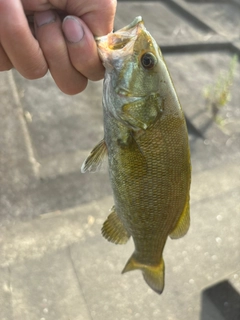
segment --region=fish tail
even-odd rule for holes
[[[165,268],[163,259],[162,258],[158,266],[149,266],[142,271],[144,279],[149,286],[157,293],[160,294],[163,292],[164,286],[164,277],[165,279],[164,272]]]
[[[141,270],[143,275],[144,279],[151,289],[155,291],[156,293],[160,294],[163,292],[164,286],[164,272],[165,268],[164,265],[164,261],[161,257],[161,262],[157,265],[149,265],[143,264],[137,261],[133,254],[128,261],[123,270],[122,273],[125,273],[134,270],[138,269]]]

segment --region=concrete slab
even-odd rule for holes
[[[93,234],[92,228],[98,226],[97,234],[101,237],[99,229],[105,217],[108,213],[108,209],[112,204],[112,197],[105,197],[98,202],[92,199],[92,202],[84,205],[78,206],[64,210],[59,210],[42,215],[38,218],[26,221],[18,221],[18,223],[7,226],[1,228],[0,246],[1,250],[0,261],[0,267],[8,267],[14,265],[22,264],[26,261],[31,260],[39,260],[45,255],[54,254],[55,251],[62,250],[76,242],[80,244],[81,242],[86,240],[86,237],[90,239]],[[105,206],[101,206],[102,202]]]
[[[85,300],[83,296],[69,254],[69,249],[67,248],[64,250],[55,252],[50,255],[45,255],[39,260],[30,260],[26,261],[22,264],[17,264],[11,267],[11,275],[10,279],[12,288],[12,297],[11,297],[13,312],[13,319],[26,320],[34,320],[57,319],[66,320],[70,319],[75,320],[86,320],[91,319],[88,311],[86,307]]]
[[[204,21],[208,25],[219,34],[225,36],[228,40],[232,41],[236,39],[239,39],[239,35],[236,31],[240,26],[239,16],[240,12],[240,8],[239,3],[232,1],[225,1],[209,2],[211,3],[200,1],[174,0],[178,3],[182,5],[185,9],[189,10],[195,14],[199,19]]]
[[[185,15],[175,11],[174,7],[171,6],[171,2],[143,1],[124,1],[118,3],[117,12],[115,23],[115,28],[116,30],[128,24],[133,20],[133,17],[140,15],[144,18],[145,25],[159,44],[161,46],[175,46],[183,44],[204,43],[210,41],[220,41],[219,36],[209,28],[202,24],[200,25],[193,22],[186,19]]]
[[[81,163],[87,155],[92,144],[96,143],[102,139],[103,132],[101,99],[102,93],[102,82],[90,82],[86,90],[80,95],[74,97],[61,94],[51,78],[49,74],[42,79],[32,81],[22,78],[16,71],[14,74],[14,80],[18,89],[19,98],[25,117],[27,129],[29,134],[35,159],[39,163],[38,176],[47,178],[47,171],[50,176],[61,174],[65,174],[65,170],[69,171],[69,167],[71,167],[71,172],[79,171]],[[71,163],[68,168],[59,166],[59,160],[63,164],[62,157],[67,161],[66,156]],[[70,159],[74,159],[79,158],[78,163]],[[51,170],[47,168],[50,161]]]
[[[112,198],[108,197],[86,205],[64,211],[58,211],[44,215],[42,219],[37,219],[6,228],[2,233],[1,254],[2,275],[6,283],[11,283],[11,302],[14,314],[18,312],[18,319],[35,319],[35,315],[48,319],[69,319],[64,317],[76,311],[78,300],[82,301],[78,315],[72,314],[70,319],[81,319],[81,315],[87,319],[84,312],[89,312],[91,319],[130,319],[145,318],[158,319],[160,315],[165,319],[188,320],[198,317],[201,311],[201,289],[209,286],[218,280],[223,279],[235,269],[240,257],[238,249],[239,237],[238,227],[236,223],[240,217],[240,206],[235,203],[240,196],[239,175],[239,167],[237,163],[232,163],[230,172],[223,174],[222,167],[196,174],[193,178],[191,207],[192,217],[191,229],[186,237],[177,241],[168,241],[164,254],[166,266],[166,287],[162,296],[158,296],[149,289],[145,283],[140,272],[134,272],[124,275],[119,274],[133,250],[132,240],[126,246],[117,246],[109,243],[101,237],[100,230],[102,224],[105,219],[112,204]],[[240,282],[236,270],[229,281],[235,281],[236,289],[240,288]],[[68,307],[63,309],[61,305],[67,302],[62,301],[65,290],[67,293]],[[77,287],[76,282],[81,287],[80,293],[76,293]],[[4,296],[4,304],[8,306],[9,300]],[[77,299],[68,298],[73,296]]]
[[[12,296],[12,288],[10,280],[10,272],[9,268],[5,267],[0,267],[0,314],[0,318],[3,320],[11,320],[13,319],[13,315]]]
[[[237,222],[240,218],[239,125],[239,65],[232,89],[232,101],[220,110],[220,114],[226,121],[222,127],[212,120],[210,112],[206,109],[203,92],[204,87],[215,82],[221,72],[228,68],[232,55],[239,50],[239,39],[233,26],[235,14],[229,23],[220,25],[225,13],[223,9],[228,4],[227,14],[232,12],[233,1],[204,3],[190,1],[171,0],[167,1],[135,1],[119,2],[115,28],[122,27],[138,15],[143,15],[148,29],[157,39],[166,52],[165,57],[189,123],[193,168],[193,178],[191,196],[191,228],[187,236],[177,241],[168,241],[164,254],[166,265],[166,287],[162,296],[158,296],[147,287],[140,272],[134,272],[121,276],[121,272],[134,247],[131,241],[125,246],[115,246],[101,237],[100,229],[112,204],[111,190],[106,172],[82,175],[79,169],[86,155],[102,137],[101,83],[91,83],[85,92],[72,98],[59,92],[49,75],[40,80],[32,81],[25,80],[15,72],[1,73],[0,80],[1,106],[0,111],[0,208],[0,319],[29,319],[34,320],[77,319],[148,319],[185,320],[200,319],[202,315],[202,290],[224,280],[228,281],[240,293],[239,248],[239,230]]]

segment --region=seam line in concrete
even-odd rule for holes
[[[66,248],[69,255],[69,258],[74,272],[76,277],[79,289],[82,294],[83,299],[84,299],[87,311],[88,311],[89,319],[93,320],[93,318],[92,317],[89,309],[88,306],[86,299],[81,286],[80,283],[80,281],[75,267],[73,259],[72,260],[71,250],[70,246],[66,246],[68,247]]]
[[[39,173],[39,169],[40,165],[37,161],[35,157],[30,136],[24,117],[22,105],[20,99],[15,80],[14,79],[12,71],[11,70],[8,74],[9,83],[12,91],[14,100],[16,104],[20,123],[25,141],[28,157],[29,161],[31,164],[33,172],[36,177],[38,177]]]

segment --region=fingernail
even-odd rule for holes
[[[54,14],[50,9],[49,11],[39,12],[35,13],[35,21],[38,27],[40,27],[46,24],[48,24],[53,22],[57,19],[56,18]]]
[[[62,24],[64,34],[68,41],[72,43],[78,43],[82,39],[84,35],[84,31],[78,19],[72,16],[67,16],[63,21],[63,26]]]

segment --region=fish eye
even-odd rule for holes
[[[144,53],[141,58],[141,62],[142,66],[146,69],[150,69],[154,67],[157,62],[157,60],[155,56],[150,52],[146,52],[148,53]]]

